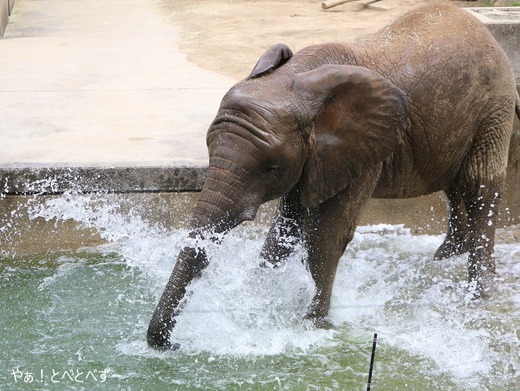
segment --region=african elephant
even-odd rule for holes
[[[510,63],[504,52],[485,27],[467,12],[450,5],[428,5],[412,11],[370,37],[351,44],[329,43],[307,47],[295,54],[284,44],[274,45],[260,59],[249,76],[237,84],[224,96],[217,114],[207,133],[209,164],[206,180],[191,219],[189,236],[210,238],[217,233],[225,233],[246,220],[253,220],[261,203],[280,198],[277,213],[260,255],[267,262],[275,264],[292,253],[284,237],[293,236],[307,249],[307,264],[316,286],[315,296],[306,316],[318,326],[325,324],[338,260],[353,237],[359,212],[369,198],[407,198],[443,191],[447,194],[449,221],[447,235],[434,257],[438,259],[469,252],[469,279],[483,296],[492,285],[495,269],[493,254],[496,213],[504,181],[515,112],[520,116],[520,104]],[[156,348],[172,347],[170,334],[187,286],[209,263],[204,248],[185,247],[181,252],[149,325],[148,344]]]

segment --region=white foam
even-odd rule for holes
[[[174,330],[173,338],[189,351],[208,351],[218,354],[247,355],[252,354],[268,355],[281,353],[288,348],[304,351],[325,339],[330,339],[334,332],[314,329],[302,319],[314,293],[314,284],[304,265],[297,256],[275,269],[259,267],[260,259],[258,255],[262,242],[258,240],[248,240],[238,235],[229,235],[219,247],[213,247],[210,251],[211,263],[205,271],[203,277],[192,284],[189,290],[189,299]]]
[[[342,259],[336,279],[331,315],[336,324],[347,323],[352,329],[377,331],[385,344],[408,351],[411,355],[418,356],[432,363],[431,372],[445,372],[462,379],[469,387],[477,387],[483,378],[495,376],[495,369],[504,358],[496,346],[504,336],[492,329],[500,322],[500,314],[490,313],[482,304],[468,299],[466,276],[466,257],[457,257],[442,261],[433,261],[431,257],[440,242],[440,237],[424,236],[379,236],[372,234],[357,235],[347,253]],[[511,314],[518,320],[520,313],[518,305]],[[501,257],[499,247],[497,263],[507,261]],[[517,337],[512,343],[518,348],[520,344]]]
[[[32,218],[41,217],[47,220],[55,219],[62,220],[73,220],[81,224],[83,228],[93,229],[97,230],[104,239],[114,242],[132,238],[141,238],[157,235],[156,228],[152,229],[150,224],[144,221],[142,217],[129,208],[108,195],[83,195],[71,193],[66,193],[61,196],[48,199],[44,204],[35,204],[30,212]]]
[[[520,244],[496,246],[497,269],[503,281],[501,295],[488,304],[473,302],[467,295],[467,259],[463,256],[435,262],[431,257],[442,241],[442,236],[414,236],[403,226],[378,225],[367,227],[360,227],[340,262],[334,287],[330,317],[336,326],[355,335],[379,334],[383,345],[406,352],[423,363],[420,369],[434,374],[445,373],[464,382],[470,388],[478,388],[478,383],[487,378],[501,377],[496,384],[518,378],[520,369],[520,343],[517,331],[520,327]],[[226,236],[221,246],[209,245],[210,264],[201,277],[188,287],[188,298],[171,337],[185,353],[208,352],[213,355],[271,355],[291,352],[305,352],[339,342],[339,333],[329,330],[317,330],[302,320],[314,293],[314,284],[306,268],[300,261],[304,254],[299,252],[277,269],[259,268],[259,254],[264,237],[252,229],[241,228]],[[114,201],[106,202],[93,196],[64,195],[49,202],[33,214],[47,218],[72,219],[97,230],[107,239],[116,243],[116,249],[130,266],[138,269],[146,275],[152,293],[158,298],[173,267],[177,254],[186,242],[186,231],[165,232],[136,215],[120,209]],[[139,355],[148,352],[144,341],[125,341],[121,349],[128,353],[134,348]]]
[[[77,267],[81,265],[78,261],[67,256],[61,256],[57,261],[59,265],[56,270],[52,275],[45,277],[39,285],[37,290],[44,290],[55,284],[59,284],[60,280],[65,277],[71,274]]]

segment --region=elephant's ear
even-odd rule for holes
[[[355,179],[372,169],[388,157],[400,144],[403,132],[408,125],[407,99],[404,93],[391,82],[380,74],[365,68],[343,65],[323,65],[317,69],[296,75],[293,85],[293,90],[312,103],[312,126],[309,137],[309,151],[300,182],[300,188],[303,205],[309,208],[326,200],[347,187]]]
[[[250,79],[262,76],[279,67],[288,61],[293,55],[292,51],[287,45],[283,44],[276,44],[268,49],[261,57],[250,74],[247,79]]]

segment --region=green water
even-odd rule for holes
[[[310,354],[294,351],[288,355],[282,354],[263,356],[215,356],[208,352],[190,353],[157,353],[146,349],[144,341],[146,322],[156,298],[141,273],[125,265],[116,255],[87,251],[50,258],[20,260],[3,265],[0,271],[3,296],[6,300],[2,309],[1,326],[2,332],[1,361],[3,372],[0,381],[3,389],[129,389],[259,389],[272,388],[297,389],[311,383],[321,388],[362,384],[365,377],[369,345],[367,341],[343,341],[334,348],[317,349]]]
[[[430,258],[443,238],[432,236],[414,236],[400,227],[360,229],[341,261],[336,278],[330,317],[334,330],[318,330],[302,320],[313,293],[313,284],[303,264],[294,258],[278,269],[259,269],[259,253],[265,233],[263,229],[242,228],[227,237],[220,247],[210,249],[211,264],[200,279],[191,285],[187,302],[172,336],[182,347],[176,352],[157,352],[147,347],[145,337],[148,322],[185,236],[184,231],[167,232],[150,228],[141,221],[121,221],[121,214],[95,211],[112,242],[103,246],[28,258],[0,258],[0,290],[3,300],[0,309],[0,390],[366,390],[373,332],[380,336],[373,376],[379,390],[520,390],[520,245],[499,245],[496,251],[501,294],[487,303],[470,300],[466,284],[466,259],[461,257],[435,263]],[[85,216],[92,212],[82,202],[79,208]]]
[[[321,331],[296,323],[292,326],[312,343],[298,347],[298,337],[291,332],[280,353],[276,351],[259,354],[248,348],[226,354],[212,351],[212,344],[208,344],[209,351],[187,347],[185,351],[160,353],[147,349],[144,338],[147,322],[157,298],[157,288],[147,275],[134,266],[130,266],[115,252],[101,248],[48,257],[3,261],[0,270],[0,284],[4,302],[1,311],[0,385],[2,390],[23,390],[116,389],[120,390],[273,389],[297,390],[316,389],[362,390],[366,388],[372,329],[368,325],[340,324],[335,331]],[[434,358],[418,349],[417,355],[392,343],[386,343],[385,329],[393,329],[401,319],[404,327],[414,326],[409,338],[420,338],[421,320],[409,320],[418,315],[415,308],[406,308],[397,316],[391,307],[372,315],[390,318],[382,328],[383,336],[376,354],[375,377],[379,390],[416,390],[515,389],[518,385],[518,340],[518,333],[508,321],[518,322],[518,302],[515,308],[498,308],[486,326],[478,325],[477,334],[469,324],[452,325],[459,333],[465,326],[473,334],[487,337],[494,332],[496,340],[491,342],[488,357],[475,356],[477,366],[479,360],[494,360],[490,365],[497,373],[497,378],[468,379],[461,373],[440,370]],[[202,322],[215,314],[194,311],[191,315],[195,322]],[[222,329],[214,332],[224,334],[237,331]],[[500,315],[511,310],[514,319]],[[503,363],[499,357],[500,348],[504,348]],[[448,328],[438,331],[441,335],[452,331]],[[465,347],[453,346],[454,354],[459,350]],[[467,366],[468,362],[460,362],[461,367]],[[505,349],[510,338],[509,350]]]

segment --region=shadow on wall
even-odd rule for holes
[[[11,14],[15,1],[16,0],[0,0],[0,37],[2,37],[4,33],[8,23],[9,17]]]

